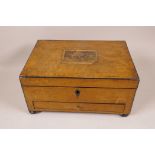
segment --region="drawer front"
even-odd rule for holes
[[[27,96],[28,100],[33,101],[43,101],[62,102],[73,102],[92,103],[125,103],[128,101],[129,103],[132,99],[135,89],[115,89],[97,88],[83,88],[65,87],[24,87],[24,91],[26,96]]]
[[[35,101],[33,102],[34,108],[35,110],[42,111],[42,110],[45,111],[60,111],[77,112],[88,112],[105,113],[123,113],[125,106],[124,104],[111,104],[113,103],[109,104],[105,103],[100,104],[94,103],[73,103],[57,102],[47,102],[41,101],[35,102]]]

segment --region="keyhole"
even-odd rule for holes
[[[80,90],[75,90],[76,97],[77,96],[81,95],[80,94]]]

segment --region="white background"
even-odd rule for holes
[[[110,26],[112,25],[117,26],[138,26],[136,25],[146,26],[155,25],[155,20],[154,0],[0,0],[0,24],[5,26],[8,25],[34,26],[36,25],[45,26],[49,25],[50,26],[80,26]]]
[[[1,87],[0,92],[0,128],[103,128],[155,128],[155,101],[154,84],[155,74],[154,70],[155,62],[155,27],[0,27],[0,52],[0,75],[1,73],[0,82]],[[18,77],[33,47],[38,39],[77,39],[112,40],[126,40],[131,54],[140,78],[140,83],[135,98],[131,114],[127,117],[123,118],[118,115],[94,114],[50,112],[43,112],[33,115],[29,114],[26,105],[23,94]]]

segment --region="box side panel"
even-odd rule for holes
[[[25,88],[23,84],[22,85],[22,80],[20,77],[19,81],[20,79],[21,86],[25,100],[25,101],[27,105],[27,107],[29,111],[33,111],[34,109],[34,107],[32,101],[29,97],[29,96],[25,90]]]
[[[92,88],[80,88],[80,92],[81,92],[80,96],[76,96],[74,89],[75,88],[69,87],[60,87],[62,88],[56,87],[34,87],[24,86],[23,88],[25,96],[26,101],[29,109],[29,111],[67,111],[67,109],[66,109],[68,105],[71,106],[73,112],[79,111],[79,112],[83,111],[101,112],[106,113],[110,111],[110,109],[114,109],[120,107],[116,105],[122,104],[124,108],[120,111],[114,110],[114,112],[112,113],[119,114],[128,114],[130,113],[136,89],[112,89]],[[80,104],[80,109],[74,109],[74,106],[79,106]],[[90,109],[94,107],[94,110]],[[95,110],[97,107],[97,111]],[[101,107],[101,111],[99,110]],[[70,111],[68,108],[68,112]],[[106,108],[109,107],[108,109]]]
[[[96,88],[82,88],[64,87],[32,87],[24,86],[25,93],[26,93],[31,101],[42,101],[61,102],[66,102],[90,103],[126,103],[130,101],[131,103],[132,99],[132,94],[134,91],[134,89],[114,89]],[[79,92],[77,95],[77,91]]]
[[[130,90],[130,88],[128,91],[130,98],[128,98],[126,104],[123,114],[129,114],[131,111],[134,99],[136,92],[137,89]]]
[[[134,98],[136,92],[136,88],[129,88],[132,87],[138,87],[138,81],[132,81],[120,80],[119,82],[116,80],[107,80],[109,81],[103,80],[101,83],[101,80],[93,79],[84,80],[82,79],[68,79],[62,78],[64,79],[54,78],[20,78],[21,83],[26,102],[28,107],[29,111],[40,111],[40,109],[35,108],[34,103],[35,103],[37,108],[37,103],[41,104],[46,102],[48,102],[42,106],[46,106],[50,102],[54,102],[57,104],[61,102],[65,102],[66,104],[71,103],[85,103],[114,104],[121,104],[125,105],[124,109],[121,113],[116,110],[114,113],[121,114],[129,114],[131,110]],[[75,93],[76,88],[77,89],[81,91],[80,97],[77,97]],[[102,105],[101,108],[103,113],[107,113],[106,108],[107,106]],[[82,108],[86,109],[87,105],[82,104],[81,107],[78,112],[82,112],[81,111]],[[52,106],[48,105],[46,110],[44,111],[54,111],[52,110],[47,108]],[[112,109],[116,107],[114,106],[108,107],[112,108]],[[95,107],[90,105],[88,109],[91,107]],[[64,109],[64,111],[68,111],[66,110]],[[116,108],[119,107],[118,105]],[[104,109],[105,106],[105,111]],[[75,112],[77,111],[76,109]]]

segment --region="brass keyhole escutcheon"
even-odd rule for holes
[[[80,90],[76,89],[75,92],[76,96],[78,97],[80,94]]]

